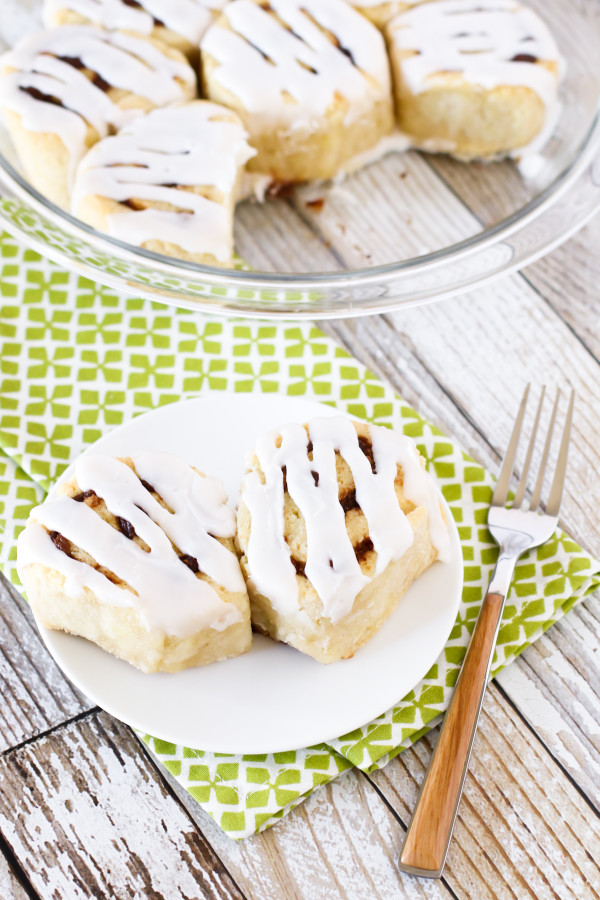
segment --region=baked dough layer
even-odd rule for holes
[[[253,629],[274,639],[288,644],[324,664],[330,663],[351,657],[375,635],[394,611],[408,588],[437,559],[437,552],[431,543],[425,510],[420,508],[407,514],[415,538],[409,550],[398,560],[390,563],[383,573],[375,577],[357,596],[351,613],[339,623],[333,623],[319,613],[319,603],[314,591],[303,576],[297,576],[301,608],[307,613],[309,622],[288,619],[274,608],[269,599],[251,588],[251,576],[245,555],[241,560],[243,570],[248,581]],[[373,562],[366,559],[360,566],[367,575],[373,568]]]
[[[187,637],[170,636],[156,629],[147,629],[135,610],[112,607],[98,601],[94,593],[86,589],[81,597],[73,598],[66,593],[64,576],[54,570],[40,565],[30,567],[22,582],[37,621],[47,628],[86,638],[113,655],[128,662],[144,672],[176,672],[192,667],[205,665],[237,656],[249,651],[251,647],[251,633],[247,608],[248,600],[245,594],[222,596],[238,610],[244,619],[222,631],[207,628]]]

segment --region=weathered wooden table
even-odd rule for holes
[[[428,737],[372,777],[354,771],[319,791],[271,830],[240,844],[232,843],[152,759],[130,729],[92,705],[71,686],[45,651],[24,601],[4,584],[0,589],[1,748],[0,783],[0,899],[34,897],[56,900],[84,897],[194,899],[198,897],[317,900],[341,897],[365,900],[426,896],[432,898],[591,898],[600,896],[600,605],[596,596],[570,613],[496,680],[489,691],[444,880],[435,884],[400,876],[394,863],[436,735]],[[525,381],[573,385],[579,397],[562,523],[587,550],[600,555],[600,253],[600,217],[566,245],[526,271],[470,295],[400,314],[331,324],[324,328],[491,469],[496,470]],[[491,209],[498,198],[484,198]]]

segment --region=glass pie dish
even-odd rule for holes
[[[184,308],[233,315],[320,319],[368,314],[417,305],[461,293],[529,264],[568,238],[600,208],[600,3],[596,0],[527,0],[552,29],[566,64],[558,114],[551,137],[544,147],[517,159],[485,163],[462,163],[441,155],[394,151],[367,165],[341,181],[307,184],[261,202],[246,200],[237,207],[235,236],[240,262],[235,269],[217,269],[162,256],[99,233],[50,203],[25,181],[4,125],[0,125],[0,221],[4,229],[44,256],[95,281],[129,294]],[[0,27],[0,49],[7,49],[23,35],[41,27],[41,0],[3,0]]]

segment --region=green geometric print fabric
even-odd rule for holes
[[[232,756],[173,745],[146,735],[142,737],[149,749],[229,835],[237,840],[273,824],[317,788],[355,766],[368,771],[382,766],[430,729],[446,709],[497,553],[485,524],[493,481],[483,468],[311,324],[229,321],[128,298],[58,268],[4,235],[0,239],[0,565],[15,584],[15,541],[32,507],[78,454],[110,429],[150,409],[207,392],[270,393],[320,400],[375,423],[401,428],[415,439],[443,491],[459,529],[464,562],[464,591],[456,624],[439,659],[416,688],[378,719],[325,745],[270,755]],[[565,533],[557,531],[552,541],[519,563],[499,637],[494,672],[505,666],[597,585],[599,568]]]

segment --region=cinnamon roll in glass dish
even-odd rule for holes
[[[463,160],[500,157],[529,145],[535,139],[547,138],[555,123],[556,99],[561,70],[561,60],[555,41],[546,25],[535,12],[512,0],[440,0],[420,4],[398,15],[387,26],[388,43],[394,76],[397,113],[400,128],[415,146],[432,151],[447,152]]]
[[[238,548],[250,596],[253,628],[291,646],[325,664],[350,657],[378,631],[397,606],[406,589],[437,559],[446,559],[449,549],[449,536],[439,494],[414,443],[401,433],[339,417],[314,419],[306,425],[290,424],[263,436],[256,444],[242,487],[238,515]]]
[[[350,159],[368,151],[393,130],[393,108],[389,65],[382,33],[344,0],[234,0],[226,5],[222,14],[207,31],[200,46],[204,95],[237,111],[245,125],[257,154],[248,164],[249,170],[271,176],[277,182],[293,182],[334,177]]]
[[[131,122],[116,135],[105,138],[93,147],[80,163],[74,184],[72,210],[74,215],[97,229],[121,240],[162,254],[216,266],[230,266],[233,262],[233,221],[235,202],[244,165],[255,154],[246,141],[247,135],[236,113],[208,101],[194,101],[187,104],[156,110]]]
[[[251,641],[248,596],[234,547],[235,515],[227,505],[225,491],[217,479],[208,478],[172,454],[145,451],[128,458],[85,455],[78,460],[72,478],[61,485],[54,496],[33,511],[18,540],[17,555],[18,572],[37,620],[44,627],[82,636],[146,672],[171,672],[236,656],[250,649]]]
[[[194,71],[180,52],[159,42],[125,33],[84,26],[65,26],[34,34],[23,39],[4,57],[0,81],[0,104],[7,127],[25,173],[32,185],[56,205],[69,210],[72,182],[77,164],[89,148],[103,137],[118,130],[133,118],[156,107],[196,97],[197,87]]]
[[[48,26],[91,24],[111,29],[133,32],[158,39],[184,53],[196,65],[198,61],[200,39],[228,0],[149,0],[73,0],[44,0],[43,11],[44,23]]]

